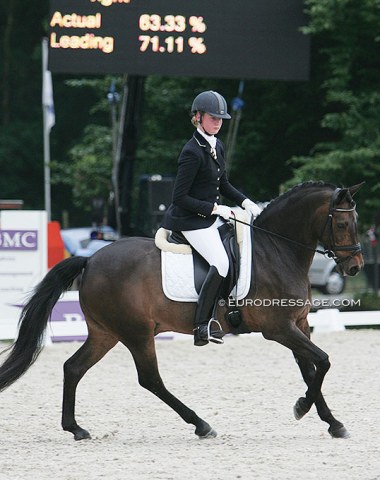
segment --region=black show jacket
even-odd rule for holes
[[[216,146],[217,159],[213,158],[210,145],[197,130],[193,136],[185,145],[178,159],[178,170],[174,185],[172,204],[168,208],[163,220],[162,227],[174,231],[183,231],[200,229],[209,227],[217,218],[211,215],[215,203],[220,204],[221,195],[239,206],[247,197],[229,183],[225,167],[223,143],[218,138]]]

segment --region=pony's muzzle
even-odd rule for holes
[[[358,274],[362,269],[364,265],[364,262],[363,257],[361,253],[359,253],[350,258],[347,262],[343,262],[341,265],[343,269],[345,274],[349,276],[354,276]]]

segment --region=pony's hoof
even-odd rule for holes
[[[201,425],[198,425],[195,431],[195,434],[201,439],[214,438],[217,436],[217,432],[207,423],[203,421],[202,421]]]
[[[309,408],[307,408],[306,401],[307,400],[303,397],[302,397],[300,398],[299,398],[293,408],[294,415],[296,419],[296,420],[300,420],[309,410]]]
[[[90,433],[87,431],[81,428],[80,428],[74,432],[74,439],[77,441],[87,439],[91,439]]]
[[[212,428],[210,428],[210,429],[207,433],[203,435],[199,435],[199,439],[203,439],[214,438],[217,436],[217,432]]]
[[[329,427],[328,431],[332,438],[343,438],[345,439],[350,437],[350,434],[344,426],[345,425],[341,424],[340,425],[333,427]]]

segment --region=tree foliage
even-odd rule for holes
[[[319,45],[317,63],[324,72],[324,77],[321,83],[324,110],[321,122],[321,134],[314,147],[308,155],[293,156],[289,162],[295,167],[293,177],[285,186],[311,178],[316,178],[347,186],[366,180],[365,192],[360,201],[363,222],[371,222],[372,218],[380,209],[380,133],[378,127],[380,123],[380,25],[379,21],[380,7],[380,0],[363,0],[359,2],[352,0],[306,0],[311,23],[305,29],[305,33],[312,35]]]
[[[112,189],[110,173],[112,170],[112,160],[110,154],[112,147],[112,141],[110,129],[104,126],[90,124],[86,127],[80,142],[73,146],[69,152],[70,162],[63,165],[57,163],[53,164],[54,179],[54,183],[61,183],[67,185],[72,189],[74,205],[85,210],[86,212],[90,212],[91,200],[95,197],[106,199]]]
[[[303,32],[312,38],[311,73],[309,82],[245,81],[244,96],[245,106],[242,113],[233,165],[230,174],[232,182],[255,200],[269,200],[292,184],[307,180],[322,180],[345,186],[367,181],[359,202],[362,221],[369,223],[380,209],[379,140],[380,108],[380,25],[379,20],[380,0],[305,0],[309,21]],[[26,208],[43,208],[43,159],[41,93],[41,39],[46,31],[48,15],[48,0],[10,0],[0,3],[0,168],[0,197],[5,198],[23,198]],[[111,181],[112,157],[112,131],[107,93],[111,81],[110,77],[95,76],[83,78],[53,74],[56,123],[51,133],[52,187],[53,218],[60,219],[63,210],[69,210],[72,224],[88,223],[91,198],[97,196],[107,197]],[[135,171],[136,182],[134,198],[138,198],[138,179],[141,174],[175,174],[180,148],[192,134],[189,112],[194,95],[206,89],[221,91],[230,105],[237,93],[239,80],[188,78],[173,78],[149,76],[145,84],[145,95]],[[220,135],[225,142],[229,125],[225,122]],[[117,88],[121,92],[122,79],[117,77]]]
[[[41,99],[40,81],[41,77],[41,49],[40,44],[43,32],[42,19],[46,13],[47,5],[47,0],[24,2],[20,0],[11,0],[0,3],[0,172],[0,198],[23,199],[26,206],[37,208],[43,208],[43,183],[32,179],[41,179],[43,174],[42,149],[42,113],[39,100]]]

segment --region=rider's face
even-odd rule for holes
[[[222,119],[215,117],[207,113],[203,113],[202,121],[201,125],[205,131],[206,132],[210,134],[214,135],[218,133],[222,125],[223,121]]]

